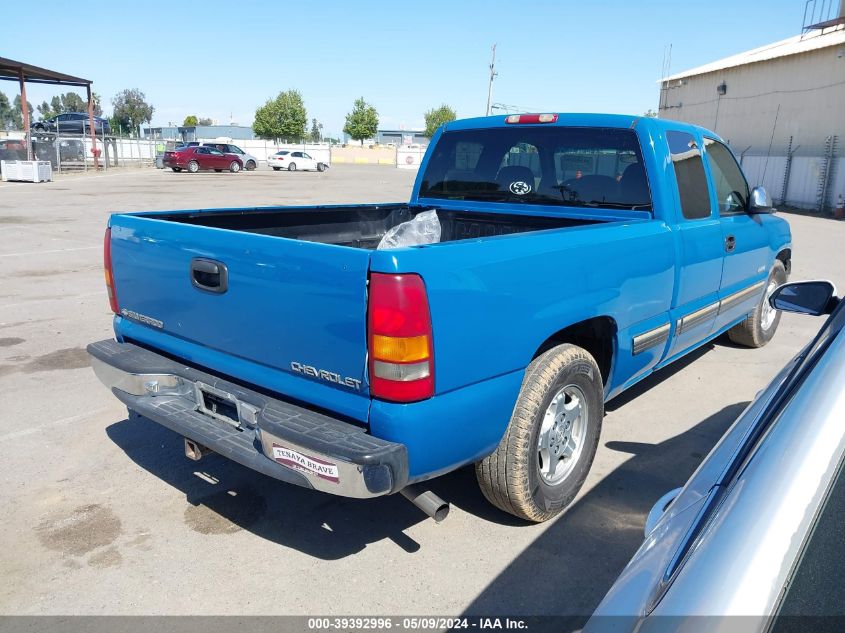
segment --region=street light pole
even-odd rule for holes
[[[495,70],[495,63],[496,43],[492,47],[492,55],[491,62],[489,66],[490,74],[489,79],[487,103],[486,112],[486,116],[490,116],[491,114],[493,82],[498,73]]]

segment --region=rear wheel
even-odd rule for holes
[[[602,378],[596,362],[585,349],[570,344],[564,344],[551,349],[534,360],[527,368],[520,393],[507,429],[495,452],[476,464],[476,475],[483,494],[493,505],[515,516],[536,522],[546,521],[559,513],[572,501],[583,484],[596,452],[604,412]]]
[[[326,165],[323,163],[319,163],[318,162],[317,167],[318,172],[322,172],[326,170]]]
[[[295,163],[294,164],[293,162],[288,165],[288,170],[291,171],[296,171],[297,167]]]
[[[240,163],[236,161],[232,161],[229,166],[229,171],[233,173],[236,173],[240,171],[241,167]]]
[[[777,329],[781,316],[781,312],[771,307],[769,299],[776,288],[787,281],[786,271],[781,261],[775,260],[766,283],[765,289],[757,306],[744,320],[729,330],[728,335],[731,341],[737,344],[754,348],[762,347],[772,339]]]
[[[197,173],[199,170],[199,165],[197,161],[192,160],[188,164],[188,171],[191,173]]]
[[[245,167],[248,171],[252,171],[256,169],[256,162],[251,160],[246,163]]]

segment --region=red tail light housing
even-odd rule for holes
[[[434,396],[434,366],[431,316],[425,286],[421,277],[414,274],[394,274],[372,273],[370,277],[368,307],[368,343],[370,390],[373,398],[404,403],[426,399]]]
[[[104,242],[104,271],[110,306],[112,311],[116,314],[120,314],[115,287],[111,253],[111,228],[107,228],[105,233]]]

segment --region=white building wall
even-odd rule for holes
[[[740,153],[750,146],[755,153],[768,151],[770,141],[773,150],[784,150],[793,135],[793,146],[802,144],[803,154],[817,153],[824,145],[826,136],[835,134],[845,139],[845,46],[831,46],[826,48],[773,59],[671,81],[668,89],[661,89],[659,116],[668,119],[686,121],[714,130],[730,143],[735,152]],[[717,86],[724,82],[728,89],[724,96],[717,95]]]

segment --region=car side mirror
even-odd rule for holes
[[[756,214],[762,214],[773,213],[772,200],[763,186],[758,186],[753,188],[750,194],[750,198],[748,207],[749,213]]]
[[[771,306],[777,310],[817,316],[831,313],[840,300],[835,297],[836,288],[831,282],[823,280],[816,281],[805,281],[788,283],[780,286],[773,292],[769,300]]]

